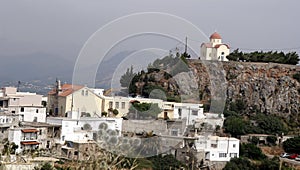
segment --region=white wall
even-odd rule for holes
[[[184,103],[174,103],[174,118],[177,119],[182,119],[186,118],[187,120],[187,125],[192,125],[198,119],[204,119],[205,117],[203,113],[203,111],[202,104]],[[180,114],[180,109],[181,111],[181,117]]]
[[[122,127],[122,119],[120,118],[93,118],[83,117],[79,119],[61,118],[47,118],[47,123],[54,124],[62,124],[60,142],[62,143],[66,140],[71,140],[69,141],[76,140],[88,140],[88,139],[92,140],[93,138],[93,132],[95,132],[99,131],[99,126],[102,122],[107,123],[108,127],[108,129],[114,130],[118,130],[119,134],[117,135],[121,135]],[[89,124],[90,125],[92,129],[90,130],[83,130],[82,128],[85,124]]]
[[[203,137],[199,137],[199,140],[196,141],[196,146],[197,150],[204,150],[206,153],[206,159],[208,159],[211,161],[230,161],[231,158],[235,157],[239,157],[239,140],[235,138],[221,137],[215,136],[211,136],[207,138]]]

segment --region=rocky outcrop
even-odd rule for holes
[[[190,68],[190,72],[182,72],[172,77],[167,79],[162,76],[157,76],[163,71],[151,73],[147,76],[154,76],[156,81],[154,83],[164,88],[168,93],[179,94],[186,97],[183,99],[192,99],[197,102],[197,98],[203,102],[208,101],[225,101],[234,102],[238,100],[243,102],[246,107],[245,108],[244,112],[248,114],[259,112],[267,114],[275,114],[284,117],[295,119],[300,118],[300,83],[292,77],[297,73],[300,74],[300,66],[269,63],[227,62],[205,62],[197,60],[189,60],[188,64]]]
[[[229,101],[233,101],[237,99],[243,100],[246,105],[246,109],[249,113],[257,111],[268,114],[274,114],[279,115],[284,117],[293,115],[291,116],[299,117],[300,107],[300,85],[298,81],[293,78],[293,75],[300,72],[300,66],[287,65],[270,63],[249,63],[231,62],[227,62],[222,64],[226,72],[227,86],[227,97]]]

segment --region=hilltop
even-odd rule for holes
[[[261,113],[268,115],[274,115],[280,117],[290,127],[295,128],[299,126],[300,122],[300,66],[274,63],[235,62],[234,61],[224,62],[193,60],[185,60],[179,64],[173,64],[165,59],[165,60],[158,63],[154,62],[151,66],[157,69],[150,69],[146,72],[142,72],[135,75],[139,78],[134,78],[133,85],[137,82],[143,82],[128,91],[130,91],[148,97],[153,89],[158,89],[164,91],[168,101],[189,101],[199,102],[199,100],[207,105],[213,100],[225,99],[227,108],[232,103],[238,103],[241,116]],[[173,70],[177,70],[176,74]]]

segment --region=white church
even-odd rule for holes
[[[201,58],[205,60],[214,60],[223,61],[227,61],[229,60],[225,57],[228,56],[230,52],[230,48],[229,45],[225,44],[222,43],[222,39],[220,35],[216,32],[214,32],[210,37],[210,42],[201,44]]]

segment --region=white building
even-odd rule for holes
[[[46,109],[42,104],[42,95],[39,95],[35,93],[23,92],[17,92],[17,88],[13,87],[6,87],[0,90],[0,109],[14,114],[18,114],[19,116],[20,121],[39,122],[45,122],[46,120]]]
[[[173,119],[177,119],[181,120],[182,119],[186,119],[187,121],[187,125],[191,125],[195,123],[197,120],[201,120],[205,118],[203,106],[203,104],[185,103],[167,102],[163,102],[163,113],[161,113],[158,117],[166,119],[167,118],[172,120]]]
[[[19,116],[15,114],[11,114],[0,112],[0,139],[3,139],[8,138],[8,129],[11,127],[18,126],[19,120]]]
[[[19,153],[25,150],[40,149],[49,147],[46,142],[45,139],[47,139],[47,128],[45,127],[35,128],[27,127],[22,128],[10,128],[8,131],[8,141],[13,142],[17,145],[18,145],[18,148],[16,149],[16,153]]]
[[[93,117],[80,117],[79,119],[67,117],[48,117],[47,119],[47,123],[55,125],[61,125],[61,129],[60,138],[58,142],[62,144],[67,140],[70,141],[78,141],[97,140],[99,129],[100,131],[103,127],[106,131],[108,130],[112,130],[116,132],[119,137],[121,135],[122,127],[122,118],[109,118],[103,117],[99,118]]]
[[[201,44],[201,49],[200,53],[201,57],[202,58],[206,60],[214,60],[223,61],[227,61],[229,60],[225,57],[228,56],[230,52],[230,48],[229,45],[225,44],[222,43],[222,39],[220,35],[216,32],[214,32],[210,37],[210,42]]]
[[[235,138],[229,137],[209,136],[208,137],[202,136],[197,136],[198,138],[199,139],[195,141],[195,146],[198,152],[205,152],[205,159],[211,161],[230,161],[230,159],[235,157],[239,157],[239,140]]]

